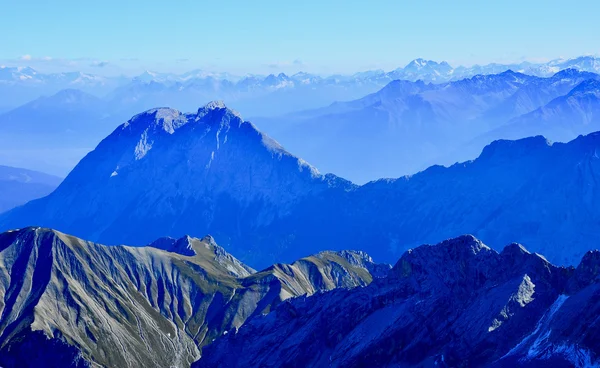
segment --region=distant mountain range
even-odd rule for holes
[[[595,73],[600,73],[600,58],[592,56],[583,56],[571,59],[559,59],[544,63],[497,64],[452,67],[447,63],[421,59],[415,59],[405,66],[391,71],[375,70],[360,72],[350,75],[337,75],[323,76],[301,72],[291,75],[282,74],[237,76],[227,73],[219,73],[195,70],[181,74],[163,73],[147,71],[135,77],[106,77],[77,72],[45,74],[28,67],[14,67],[0,66],[0,112],[9,110],[44,95],[51,95],[63,89],[75,88],[100,97],[109,96],[112,102],[127,105],[130,111],[139,111],[159,106],[170,106],[184,110],[188,110],[214,99],[222,99],[247,116],[269,116],[325,106],[333,102],[356,99],[378,90],[393,80],[406,80],[439,83],[469,78],[475,75],[497,74],[509,70],[542,77],[548,77],[561,70],[570,68]]]
[[[499,139],[516,139],[543,134],[553,140],[566,142],[580,135],[599,130],[600,87],[598,74],[567,69],[546,78],[508,71],[499,74],[481,75],[456,81],[435,84],[400,80],[394,81],[375,93],[353,101],[335,103],[327,107],[290,114],[275,118],[258,118],[253,120],[259,127],[289,149],[326,172],[333,172],[359,183],[363,183],[383,177],[395,177],[416,172],[434,164],[450,164],[475,158],[489,142]]]
[[[39,98],[0,115],[0,162],[15,166],[24,167],[47,172],[58,175],[66,175],[84,155],[95,147],[100,139],[108,134],[114,129],[116,122],[126,119],[131,114],[112,110],[109,104],[95,96],[76,89],[65,89],[51,96]]]
[[[102,99],[75,89],[62,90],[52,96],[40,98],[0,115],[0,162],[13,166],[30,168],[63,176],[88,152],[117,125],[138,111],[137,106],[194,105],[213,96],[226,96],[235,89],[235,106],[243,106],[247,101],[253,109],[271,108],[289,110],[282,98],[300,106],[326,103],[315,101],[323,97],[330,102],[335,94],[331,88],[361,96],[375,86],[376,92],[352,101],[332,103],[328,106],[274,117],[252,119],[260,128],[293,152],[326,172],[334,172],[360,184],[383,177],[395,177],[416,172],[434,164],[448,164],[475,158],[484,146],[495,139],[515,139],[536,135],[544,135],[555,141],[569,141],[578,135],[600,130],[597,120],[598,99],[592,98],[598,89],[599,74],[566,68],[550,77],[538,77],[509,70],[498,74],[480,75],[451,82],[427,83],[420,81],[394,80],[380,89],[378,84],[365,84],[341,79],[331,84],[324,79],[302,73],[291,77],[282,74],[265,78],[249,77],[233,82],[216,78],[224,76],[193,73],[180,82],[173,77],[151,74],[160,82],[143,80],[120,87]],[[409,69],[424,68],[422,60]],[[204,75],[202,81],[195,78]]]
[[[143,245],[163,236],[212,234],[228,249],[252,266],[262,267],[277,261],[291,261],[324,249],[362,248],[380,261],[393,261],[407,249],[423,243],[432,243],[461,234],[472,233],[495,247],[515,241],[527,243],[532,250],[545,254],[550,261],[559,264],[575,264],[595,241],[600,214],[600,197],[594,187],[600,176],[600,133],[582,136],[568,143],[550,143],[541,136],[514,141],[497,141],[487,146],[476,160],[447,167],[434,166],[420,173],[393,180],[381,180],[358,186],[333,174],[323,175],[303,160],[291,154],[221,103],[213,102],[188,115],[172,109],[154,109],[138,115],[118,128],[85,157],[52,194],[0,215],[0,229],[10,229],[33,225],[50,227],[101,243]]]
[[[0,213],[4,212],[20,205],[22,205],[34,199],[40,198],[49,194],[61,183],[61,178],[29,170],[4,166],[0,166]]]
[[[347,290],[339,289],[305,298],[295,298],[282,303],[268,315],[251,317],[241,328],[221,337],[203,350],[203,356],[193,367],[366,367],[597,367],[600,362],[600,336],[598,326],[598,314],[600,310],[600,254],[599,250],[587,252],[577,267],[557,267],[546,261],[543,256],[530,253],[519,244],[509,244],[499,254],[471,236],[462,236],[433,246],[424,244],[404,254],[385,278],[374,280],[369,286]]]
[[[102,96],[115,88],[119,85],[127,82],[128,78],[121,77],[115,78],[104,77],[80,72],[52,73],[48,74],[39,72],[29,67],[14,67],[0,66],[0,112],[6,111],[31,101],[40,97],[54,94],[63,89],[78,89],[98,96]]]
[[[0,362],[3,367],[125,367],[130,366],[159,367],[188,367],[201,356],[201,349],[218,337],[236,331],[249,317],[269,312],[286,299],[340,287],[348,288],[368,285],[373,278],[387,275],[390,265],[374,264],[366,254],[359,252],[324,252],[287,264],[278,264],[257,272],[244,265],[216,244],[212,237],[171,239],[161,239],[146,247],[105,246],[88,242],[53,230],[40,228],[25,228],[0,234]]]

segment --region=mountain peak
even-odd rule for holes
[[[542,149],[552,146],[552,142],[540,135],[538,136],[531,137],[515,140],[504,140],[502,139],[494,141],[483,148],[482,152],[476,161],[481,162],[489,162],[490,160],[499,161],[511,160],[520,157],[532,155]]]
[[[199,109],[200,110],[209,111],[219,109],[227,109],[226,105],[225,104],[222,100],[216,100],[208,102],[205,106],[204,106]]]
[[[100,100],[98,97],[77,89],[70,88],[61,90],[50,96],[43,96],[27,104],[27,106],[38,107],[55,107],[58,105],[70,105],[76,107],[81,107],[85,105],[99,104]]]
[[[147,110],[134,116],[133,118],[126,122],[121,126],[121,130],[129,129],[142,130],[152,128],[152,130],[160,129],[170,134],[171,134],[178,128],[186,124],[187,120],[184,115],[179,111],[171,108],[161,107]]]
[[[531,254],[524,246],[518,243],[512,243],[508,245],[502,250],[502,254],[512,255],[515,254],[520,255]]]
[[[170,237],[164,237],[160,238],[147,245],[151,247],[171,252],[176,253],[186,256],[195,256],[196,253],[192,245],[192,239],[187,235],[177,239]]]
[[[600,96],[600,80],[594,79],[589,79],[584,81],[579,84],[569,92],[568,96],[572,96],[592,94]]]
[[[593,73],[585,72],[575,68],[568,68],[559,71],[552,76],[552,78],[556,79],[571,78],[586,75],[592,76],[596,74]]]
[[[446,74],[452,71],[452,68],[447,62],[443,61],[439,63],[435,61],[423,59],[424,58],[418,58],[413,60],[405,66],[403,70],[404,72],[415,73],[423,71],[437,75]]]
[[[575,270],[574,277],[570,280],[569,287],[569,292],[576,292],[594,283],[600,282],[600,250],[592,250],[585,253],[581,261]]]
[[[241,115],[236,111],[228,108],[223,101],[217,100],[219,101],[212,101],[203,106],[198,109],[195,119],[196,121],[203,120],[213,120],[216,122],[217,120],[221,121],[224,117],[228,116],[229,118],[234,117],[242,121]],[[209,119],[204,119],[205,117],[212,116],[216,113],[222,114],[221,118]]]
[[[416,277],[420,283],[431,284],[431,286],[454,283],[458,281],[456,277],[449,276],[456,273],[463,277],[468,273],[477,273],[479,269],[491,266],[485,262],[493,254],[498,254],[472,235],[463,235],[458,237],[447,240],[435,245],[426,244],[413,249],[409,249],[400,259],[392,269],[391,274],[401,278]]]
[[[422,59],[424,58],[418,58],[413,60],[406,65],[404,69],[420,69],[426,66],[431,65],[437,65],[437,63],[433,61]]]
[[[209,234],[209,235],[204,236],[200,241],[211,245],[216,246],[217,244],[214,238]]]

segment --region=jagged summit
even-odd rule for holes
[[[209,102],[204,106],[200,108],[198,113],[200,116],[200,111],[208,111],[218,109],[227,109],[227,108],[225,104],[222,100],[214,100],[216,101],[211,101]]]
[[[241,116],[235,111],[230,109],[221,101],[212,101],[198,109],[196,114],[190,113],[183,113],[175,109],[164,107],[150,109],[136,115],[131,119],[120,126],[120,130],[124,130],[134,126],[138,129],[151,128],[160,128],[171,135],[179,128],[191,122],[203,122],[208,124],[220,122],[224,120],[231,120],[232,116],[241,119]]]
[[[403,69],[407,71],[419,70],[423,68],[434,68],[439,67],[446,72],[452,68],[446,61],[438,62],[430,60],[427,60],[423,58],[417,58],[408,63]]]

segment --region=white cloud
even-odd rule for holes
[[[90,64],[91,67],[96,67],[101,68],[105,67],[110,64],[109,63],[108,61],[95,61]]]
[[[22,56],[21,55],[20,60],[26,61],[28,61],[32,60],[32,56],[28,54]]]
[[[303,61],[299,59],[296,59],[292,61],[280,61],[267,64],[267,68],[268,67],[272,69],[277,69],[293,67],[299,67],[306,66],[306,65]]]

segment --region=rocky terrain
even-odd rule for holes
[[[235,332],[249,317],[267,313],[289,298],[341,287],[365,286],[374,279],[370,272],[379,277],[386,275],[391,267],[374,264],[366,254],[359,252],[323,252],[287,265],[280,263],[259,273],[244,265],[216,244],[212,237],[202,238],[160,239],[145,247],[107,246],[91,243],[54,230],[29,227],[0,234],[0,367],[187,367],[200,358],[202,348],[220,336]]]
[[[377,279],[367,287],[348,290],[342,289],[286,300],[268,315],[252,317],[234,333],[223,336],[204,349],[204,356],[193,367],[514,367],[596,367],[600,364],[600,251],[587,252],[577,267],[556,267],[540,255],[531,253],[519,244],[510,244],[499,253],[488,247],[472,236],[462,236],[436,245],[423,245],[405,253],[391,270],[388,277]]]

